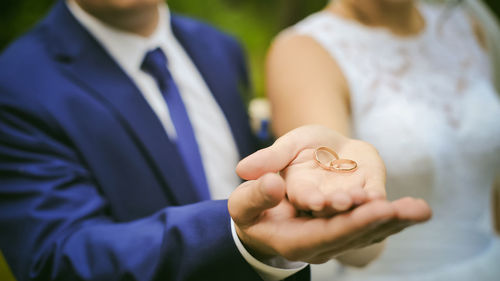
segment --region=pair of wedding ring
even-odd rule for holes
[[[319,147],[314,150],[313,157],[317,164],[322,168],[326,170],[343,173],[347,173],[354,172],[358,166],[356,162],[352,160],[348,159],[341,159],[338,155],[334,150],[327,147]]]

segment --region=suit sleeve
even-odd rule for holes
[[[28,108],[24,105],[9,103],[6,94],[0,93],[0,247],[17,280],[261,280],[258,276],[242,258],[232,240],[226,201],[212,201],[177,207],[167,207],[148,217],[128,222],[118,222],[110,214],[108,202],[102,194],[78,152],[65,137],[63,131],[55,129],[48,114],[32,114],[40,108]]]

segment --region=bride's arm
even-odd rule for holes
[[[297,127],[308,124],[321,124],[349,137],[350,132],[350,117],[349,92],[346,81],[340,69],[328,53],[318,43],[308,36],[284,32],[273,43],[269,51],[266,63],[266,90],[272,106],[272,123],[275,134],[279,136]]]
[[[497,234],[500,235],[500,174],[498,174],[496,178],[496,180],[493,187],[493,212],[494,224]]]
[[[327,52],[315,41],[310,37],[296,34],[284,33],[276,39],[269,51],[266,64],[266,90],[272,106],[272,124],[274,132],[278,137],[297,127],[308,124],[319,124],[329,127],[346,136],[350,136],[350,115],[349,92],[346,80],[340,68]],[[383,242],[345,254],[337,258],[341,262],[355,266],[363,266],[377,257],[383,248]]]
[[[496,180],[493,185],[492,195],[493,207],[492,209],[493,213],[493,221],[496,232],[500,235],[500,170],[496,176]],[[480,46],[487,52],[487,42],[485,30],[478,20],[471,15],[470,15],[469,19],[477,40]]]

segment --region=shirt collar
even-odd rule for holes
[[[101,21],[81,8],[74,0],[67,0],[67,5],[70,11],[77,20],[87,29],[90,34],[94,36],[126,72],[131,73],[137,72],[140,68],[144,57],[147,52],[158,47],[162,48],[165,53],[165,48],[168,44],[169,39],[174,38],[170,23],[170,12],[167,5],[164,3],[159,4],[159,18],[158,25],[153,33],[148,37],[143,37],[136,34],[124,31],[113,27]]]

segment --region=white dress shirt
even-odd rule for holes
[[[221,109],[218,105],[198,70],[173,34],[170,24],[170,14],[168,8],[165,4],[159,5],[159,23],[152,35],[148,37],[143,37],[114,28],[102,22],[85,11],[73,0],[68,0],[67,4],[70,11],[81,24],[90,32],[137,86],[152,109],[162,124],[169,138],[175,140],[176,136],[175,128],[170,117],[168,107],[155,81],[151,76],[140,69],[143,60],[146,53],[159,47],[165,53],[169,62],[168,67],[176,83],[190,119],[199,148],[211,196],[214,199],[226,199],[233,190],[241,183],[234,170],[239,160],[239,154],[228,123]],[[233,236],[236,245],[242,255],[256,270],[266,280],[271,281],[283,279],[297,272],[305,267],[305,263],[293,263],[280,258],[275,258],[265,263],[258,261],[249,254],[240,241],[234,229],[234,223],[231,221]]]

